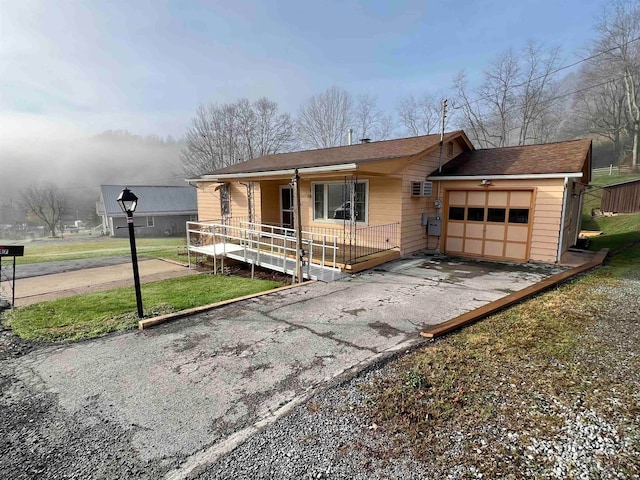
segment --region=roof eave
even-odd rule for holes
[[[296,170],[294,167],[288,169],[252,172],[244,172],[225,174],[206,174],[197,179],[188,179],[187,182],[223,182],[229,180],[254,178],[275,177],[294,175]],[[347,163],[345,164],[320,166],[312,167],[303,167],[297,169],[299,174],[326,173],[340,172],[357,169],[358,164],[354,163]]]
[[[566,173],[527,174],[497,175],[493,174],[471,175],[442,175],[428,176],[427,179],[433,181],[472,180],[516,180],[539,179],[575,178],[579,178],[583,177],[583,172],[568,172]]]

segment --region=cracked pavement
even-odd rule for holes
[[[312,283],[233,304],[140,332],[132,332],[69,345],[44,348],[3,362],[21,387],[54,396],[57,408],[70,418],[91,415],[92,422],[116,426],[113,430],[126,433],[132,454],[142,462],[155,464],[154,476],[161,472],[168,478],[183,478],[216,459],[252,433],[345,372],[357,370],[397,350],[406,349],[422,341],[418,334],[424,328],[447,320],[537,282],[562,269],[547,266],[499,264],[445,259],[415,255],[333,283]]]

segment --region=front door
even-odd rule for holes
[[[292,187],[288,186],[280,186],[280,199],[281,217],[280,219],[281,223],[281,227],[294,229],[294,214],[293,195],[293,191]]]

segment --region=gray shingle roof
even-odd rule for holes
[[[197,214],[196,188],[189,186],[177,186],[101,185],[101,193],[107,216],[125,216],[116,200],[121,192],[127,186],[138,198],[138,204],[134,215],[177,215],[182,214],[186,215]]]
[[[545,174],[581,172],[591,148],[591,139],[580,139],[568,141],[533,145],[483,149],[464,152],[442,166],[442,172],[435,171],[431,173],[430,177],[448,176],[516,175],[523,174]]]
[[[267,155],[259,157],[207,173],[206,175],[217,175],[264,172],[298,168],[328,166],[350,163],[361,164],[408,157],[419,154],[438,145],[440,140],[440,134],[429,135],[366,143],[304,151]],[[444,142],[463,136],[464,132],[460,131],[445,133]]]

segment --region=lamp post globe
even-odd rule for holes
[[[123,212],[127,214],[135,212],[136,206],[137,208],[138,197],[132,192],[127,188],[124,188],[117,198],[117,201],[121,208]]]
[[[135,291],[138,317],[143,318],[143,310],[140,283],[139,277],[135,236],[133,221],[133,213],[137,207],[138,197],[132,192],[128,188],[124,188],[117,198],[117,201],[123,211],[127,216],[127,221],[131,252]]]

